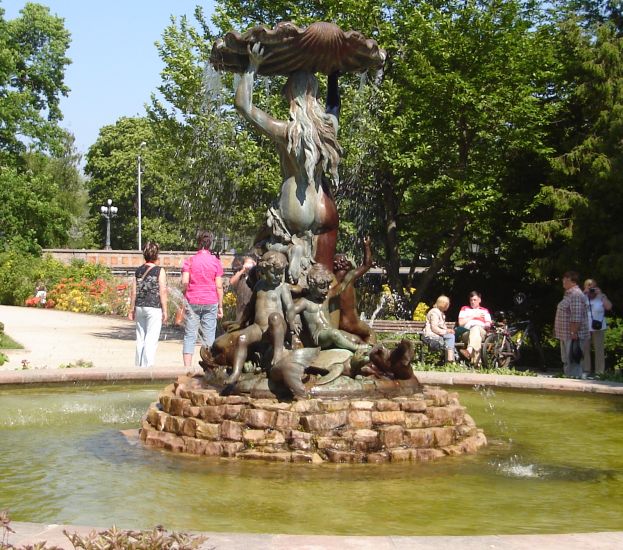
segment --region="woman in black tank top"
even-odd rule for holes
[[[164,269],[154,264],[158,258],[159,246],[155,243],[147,242],[143,252],[145,263],[136,270],[132,283],[129,316],[129,320],[136,320],[136,345],[135,367],[154,367],[155,355],[162,324],[167,322],[167,296],[166,275]]]

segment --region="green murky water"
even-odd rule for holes
[[[528,393],[461,389],[461,401],[490,438],[490,447],[476,456],[451,458],[432,463],[401,465],[284,465],[212,461],[149,450],[127,443],[118,430],[136,427],[149,402],[155,400],[159,387],[126,386],[83,389],[44,389],[0,390],[0,509],[9,509],[12,520],[146,528],[161,524],[171,529],[288,533],[295,534],[423,535],[580,532],[623,529],[620,501],[623,490],[623,398]]]

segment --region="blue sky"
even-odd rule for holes
[[[61,108],[64,115],[63,126],[75,135],[77,150],[84,155],[95,141],[102,126],[112,124],[120,117],[144,115],[144,106],[160,82],[160,73],[163,67],[153,42],[161,39],[163,31],[170,21],[170,16],[186,15],[194,22],[193,12],[196,5],[202,5],[208,20],[213,11],[213,1],[188,0],[40,0],[36,3],[48,6],[52,14],[65,18],[65,26],[71,33],[72,41],[68,54],[73,63],[67,68],[65,82],[71,89],[69,96],[61,100]],[[5,10],[4,19],[15,19],[25,4],[26,0],[0,0],[0,6]]]

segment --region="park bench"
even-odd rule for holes
[[[375,319],[367,322],[375,332],[382,334],[391,334],[395,337],[382,340],[387,343],[391,343],[398,342],[402,335],[415,335],[418,337],[412,340],[415,346],[420,361],[424,360],[425,343],[422,339],[426,322],[422,321],[394,319]],[[466,346],[463,342],[457,340],[456,345],[457,350]],[[456,323],[452,322],[445,322],[449,329],[454,329]]]

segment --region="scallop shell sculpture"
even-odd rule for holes
[[[216,70],[238,73],[244,72],[248,66],[248,46],[260,42],[268,56],[261,65],[258,72],[262,75],[287,75],[298,70],[328,74],[338,71],[342,73],[353,72],[363,72],[370,69],[377,70],[383,66],[387,53],[379,48],[375,40],[366,38],[359,32],[350,30],[345,32],[335,24],[326,22],[316,22],[305,28],[301,28],[290,22],[280,22],[272,29],[262,26],[257,26],[241,34],[232,30],[214,43],[209,60]]]

